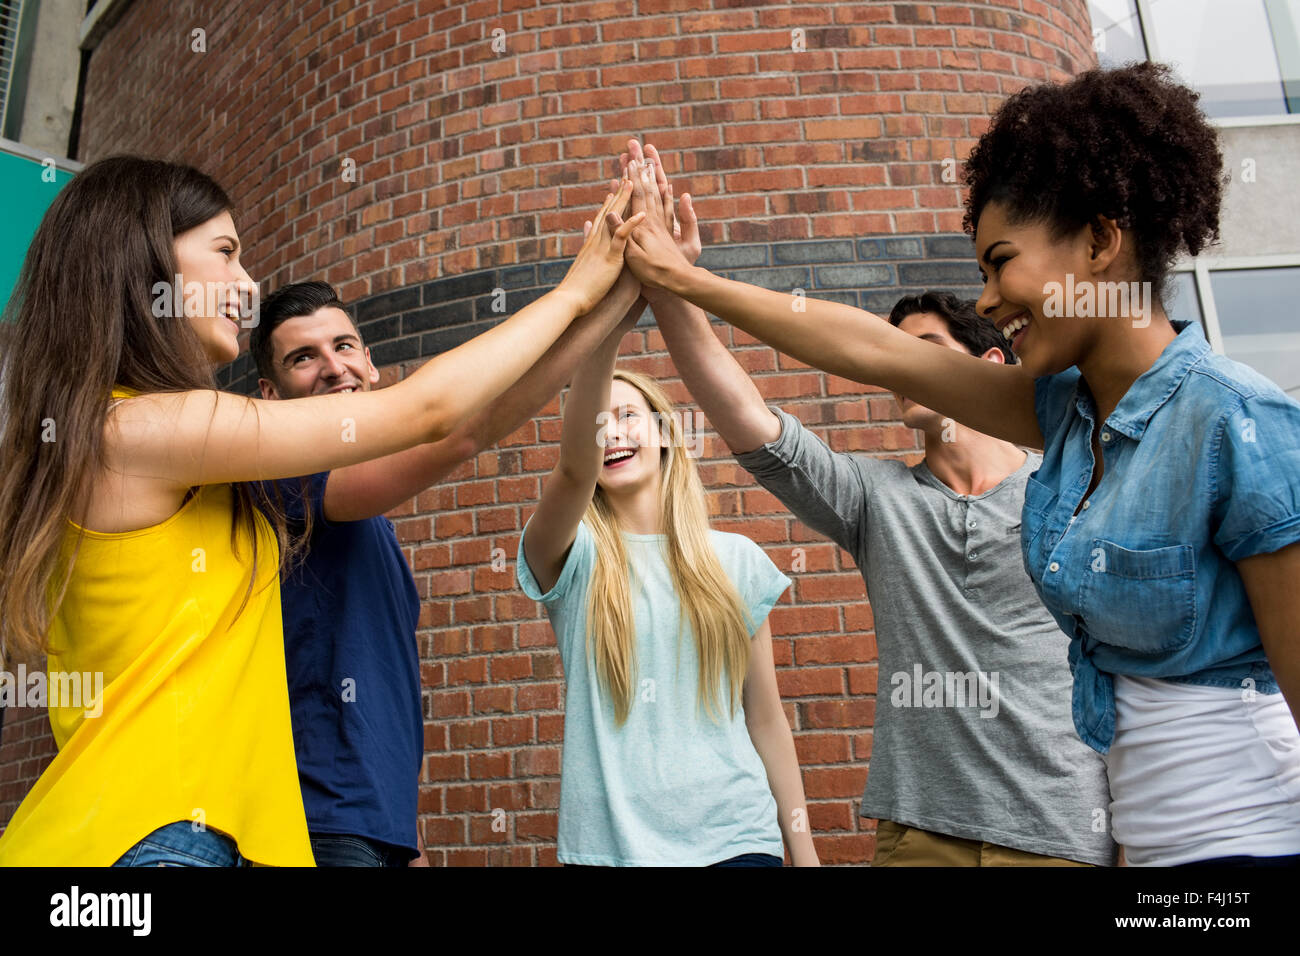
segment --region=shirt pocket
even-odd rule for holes
[[[1130,550],[1105,539],[1093,538],[1091,543],[1079,590],[1079,607],[1088,635],[1102,643],[1150,655],[1169,653],[1186,647],[1194,636],[1197,620],[1195,568],[1195,550],[1189,545],[1178,545],[1148,550]]]

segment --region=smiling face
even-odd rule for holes
[[[898,328],[914,336],[966,354],[971,354],[969,349],[953,336],[948,321],[941,315],[931,312],[918,312],[907,316],[898,322]],[[901,419],[905,426],[929,433],[940,433],[948,419],[898,393],[893,394],[899,406]],[[1004,356],[997,348],[993,348],[980,357],[1000,363],[1004,362]]]
[[[273,329],[270,335],[272,361],[277,380],[258,379],[264,399],[293,398],[343,391],[369,391],[380,376],[348,315],[338,307],[323,307],[308,315],[287,319]]]
[[[627,382],[615,378],[612,384],[609,417],[604,427],[604,463],[597,479],[598,486],[610,495],[630,495],[651,486],[657,491],[664,445],[658,424],[643,394]]]
[[[215,365],[227,364],[238,356],[242,296],[245,301],[242,312],[248,314],[248,302],[256,296],[256,284],[240,263],[240,246],[230,212],[224,212],[201,224],[176,236],[173,246],[184,295],[185,316],[198,336],[209,360]]]
[[[991,202],[981,211],[975,238],[978,265],[986,283],[976,306],[978,313],[992,320],[1000,332],[1015,331],[1008,339],[1021,364],[1035,377],[1054,374],[1077,364],[1095,342],[1096,320],[1072,315],[1044,316],[1044,306],[1053,283],[1065,288],[1067,275],[1073,275],[1076,284],[1095,279],[1090,229],[1085,227],[1061,239],[1054,238],[1048,226],[1042,223],[1011,223],[1002,204]]]

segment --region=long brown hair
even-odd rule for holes
[[[712,719],[717,720],[724,696],[732,719],[743,697],[751,647],[750,638],[755,623],[712,547],[705,492],[694,462],[685,451],[685,437],[670,399],[653,378],[630,370],[616,369],[612,377],[637,388],[666,430],[667,446],[661,453],[660,512],[666,539],[666,559],[680,606],[680,627],[693,633],[698,660],[696,704]],[[613,705],[617,724],[622,726],[631,710],[636,686],[636,638],[628,559],[618,518],[603,490],[598,485],[583,518],[595,540],[597,557],[589,590],[586,624],[589,645],[599,679]]]
[[[183,319],[155,315],[153,304],[156,284],[172,285],[178,272],[173,243],[177,235],[233,208],[228,196],[213,179],[188,166],[122,155],[89,165],[53,200],[33,239],[0,330],[0,660],[34,657],[46,651],[49,625],[63,599],[76,554],[61,568],[61,544],[72,520],[83,527],[94,477],[105,468],[103,437],[111,390],[116,384],[144,393],[216,390],[215,372],[191,323]],[[260,502],[275,531],[283,570],[300,554],[307,533],[291,538],[280,500],[270,501],[253,484],[233,484],[232,549],[243,526],[252,540],[252,570],[241,613],[256,582],[258,555],[254,510]]]

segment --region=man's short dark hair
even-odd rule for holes
[[[951,293],[939,291],[928,291],[919,295],[905,296],[896,303],[888,317],[892,325],[897,326],[906,318],[914,314],[933,313],[944,319],[952,337],[974,356],[981,356],[993,347],[1003,352],[1007,364],[1017,364],[1017,359],[1004,337],[991,322],[978,314],[975,300],[962,299]]]
[[[323,281],[308,281],[289,284],[278,289],[260,303],[258,323],[253,327],[250,338],[250,350],[255,360],[260,376],[274,382],[280,381],[276,374],[271,336],[275,328],[292,318],[310,315],[323,308],[334,307],[346,311],[333,286]]]

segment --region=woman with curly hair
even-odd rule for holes
[[[1021,529],[1024,564],[1042,599],[1070,639],[1073,719],[1080,738],[1106,757],[1112,795],[1111,826],[1131,865],[1172,865],[1210,861],[1272,866],[1300,863],[1300,734],[1292,714],[1300,702],[1300,406],[1256,371],[1211,352],[1198,325],[1169,320],[1162,304],[1166,278],[1180,250],[1195,255],[1217,238],[1223,173],[1220,148],[1193,92],[1171,80],[1167,67],[1145,63],[1021,90],[1003,105],[967,161],[967,220],[985,285],[977,309],[996,324],[1021,361],[1013,366],[986,362],[912,337],[850,306],[787,296],[716,277],[686,262],[653,216],[635,230],[624,255],[642,283],[671,291],[804,362],[854,380],[883,386],[985,434],[1045,450],[1042,466],[1028,481]]]

